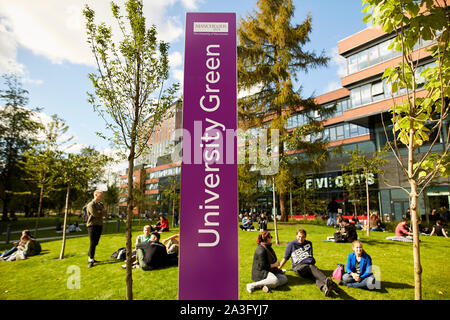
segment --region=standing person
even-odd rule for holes
[[[339,290],[331,278],[325,276],[315,265],[316,262],[313,256],[313,252],[312,243],[306,239],[306,231],[300,228],[297,232],[296,240],[289,242],[286,248],[284,256],[278,268],[281,269],[286,262],[291,258],[292,267],[294,271],[298,276],[314,279],[318,288],[323,292],[325,296],[329,296],[333,290]]]
[[[336,226],[337,223],[336,218],[338,212],[339,206],[339,205],[337,202],[335,197],[333,195],[332,199],[328,205],[327,209],[330,217],[329,222],[326,224]]]
[[[356,240],[352,242],[352,246],[353,252],[348,255],[346,267],[346,272],[343,276],[342,279],[345,285],[349,287],[358,288],[366,288],[372,291],[375,287],[375,278],[372,272],[372,262],[371,258],[363,249],[362,244],[360,240]]]
[[[272,289],[282,285],[286,284],[288,280],[283,271],[277,268],[281,264],[277,261],[277,257],[272,247],[272,237],[269,231],[264,231],[257,236],[257,247],[254,254],[252,269],[252,280],[256,282],[247,284],[246,288],[249,293],[251,293],[256,289],[262,288],[263,291],[267,293]]]
[[[100,190],[94,190],[94,198],[87,206],[87,215],[88,215],[86,224],[90,241],[90,245],[88,253],[88,268],[93,267],[95,262],[99,262],[94,259],[96,247],[98,245],[102,231],[103,222],[103,218],[106,214],[105,208],[101,201],[102,200],[103,192]]]

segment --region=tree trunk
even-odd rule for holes
[[[134,150],[135,146],[133,141],[128,160],[128,190],[127,209],[126,232],[126,284],[127,300],[133,300],[132,283],[132,263],[131,259],[132,253],[132,246],[131,242],[132,232],[132,225],[133,203],[133,197],[132,193],[133,189],[134,155]]]
[[[367,209],[367,220],[368,222],[367,227],[368,225],[367,231],[367,235],[369,238],[370,234],[370,203],[369,192],[368,175],[366,171],[365,178],[366,189],[366,193],[367,203],[366,201]]]
[[[276,203],[275,188],[274,177],[272,177],[273,185],[272,184],[273,194],[273,214],[274,220],[275,238],[275,244],[278,245],[279,245],[278,231],[277,226],[277,220]]]
[[[279,191],[280,212],[281,217],[281,221],[286,222],[288,221],[288,216],[286,210],[286,204],[285,197],[286,193],[282,191]]]
[[[410,208],[411,218],[413,233],[413,247],[414,269],[415,297],[415,300],[422,300],[421,280],[421,276],[422,270],[420,259],[420,244],[418,224],[417,205],[418,200],[417,189],[417,184],[415,180],[410,180],[411,191],[410,198]]]
[[[62,246],[59,259],[61,260],[64,259],[65,246],[66,238],[67,221],[68,213],[68,208],[70,189],[70,185],[67,186],[66,196],[65,207],[65,211],[63,227],[63,231]]]
[[[36,221],[35,228],[34,236],[37,238],[39,222],[39,218],[41,213],[42,203],[43,196],[44,186],[45,185],[41,184],[40,193],[38,209],[37,213],[37,217]]]

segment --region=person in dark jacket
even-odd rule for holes
[[[358,239],[357,233],[356,229],[354,225],[350,223],[348,219],[343,219],[341,226],[342,224],[342,226],[339,231],[335,232],[334,237],[334,241],[337,242],[352,242]]]
[[[151,233],[150,241],[136,244],[136,258],[138,262],[139,267],[143,270],[150,270],[160,268],[166,266],[168,261],[167,250],[163,244],[159,242],[160,238],[160,233],[156,232]]]
[[[93,267],[96,260],[94,259],[96,248],[99,242],[102,232],[103,218],[106,213],[104,206],[101,201],[103,193],[101,190],[94,190],[94,199],[88,204],[86,209],[87,213],[87,220],[86,224],[90,241],[90,245],[88,253],[88,268]]]
[[[261,214],[258,220],[258,224],[259,226],[260,232],[266,231],[267,229],[267,219],[264,213],[261,213]]]
[[[264,231],[258,235],[257,240],[258,245],[255,251],[252,268],[252,280],[256,282],[247,284],[246,288],[249,293],[251,293],[256,289],[262,288],[263,292],[268,292],[272,289],[287,283],[287,277],[285,276],[283,271],[278,268],[279,264],[277,257],[272,247],[272,237],[269,231]]]
[[[361,241],[357,240],[352,242],[352,246],[353,252],[348,255],[346,268],[346,272],[343,276],[342,279],[345,285],[349,287],[358,288],[366,288],[370,290],[375,289],[375,278],[372,272],[372,261],[370,256],[363,250]]]

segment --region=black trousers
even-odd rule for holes
[[[296,267],[296,271],[295,269],[296,274],[302,277],[311,279],[315,280],[316,284],[316,285],[320,290],[322,287],[326,282],[326,278],[327,278],[315,265],[307,264],[301,264],[297,266]]]
[[[94,259],[96,247],[98,245],[102,231],[102,225],[96,225],[88,227],[88,233],[90,241],[90,245],[88,254],[89,258]]]

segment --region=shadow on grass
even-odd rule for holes
[[[389,290],[388,292],[387,288],[400,289],[409,289],[414,288],[414,286],[404,283],[398,283],[385,281],[381,281],[381,289],[375,291],[384,294],[389,293]]]
[[[288,279],[288,284],[277,288],[276,290],[279,291],[291,291],[291,287],[298,286],[309,285],[313,285],[319,290],[316,286],[315,281],[312,279],[305,278],[297,276],[290,275],[286,275]],[[340,298],[344,300],[356,300],[355,298],[349,295],[336,284],[335,291],[328,297],[333,298]],[[324,274],[327,274],[327,271],[325,271]]]

